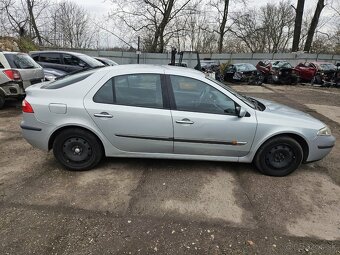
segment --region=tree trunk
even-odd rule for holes
[[[32,26],[36,36],[37,36],[39,44],[40,45],[42,45],[42,39],[40,33],[36,24],[36,23],[33,11],[33,5],[31,1],[32,0],[27,0],[27,6],[30,18],[31,26]]]
[[[223,41],[225,33],[225,29],[227,20],[229,5],[229,0],[224,0],[224,4],[223,15],[219,30],[218,50],[219,53],[222,53],[223,49]]]
[[[301,34],[302,20],[303,15],[304,7],[305,0],[298,0],[297,6],[296,9],[296,14],[294,32],[292,50],[292,52],[296,52],[299,50],[300,34]]]
[[[314,35],[319,21],[320,16],[322,11],[325,6],[324,0],[318,0],[317,6],[312,20],[308,31],[306,42],[304,47],[304,51],[307,52],[309,52],[310,51],[313,40]]]

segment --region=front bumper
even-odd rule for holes
[[[311,143],[309,147],[309,153],[308,157],[306,161],[307,162],[317,161],[320,160],[326,156],[330,153],[335,144],[336,138],[333,136],[317,136]]]

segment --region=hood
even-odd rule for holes
[[[312,118],[313,118],[312,116],[308,114],[303,112],[287,106],[282,104],[277,103],[273,101],[257,98],[255,99],[261,102],[261,103],[265,105],[266,109],[264,111],[268,112],[279,113],[283,115],[292,116],[306,116]]]
[[[273,121],[287,121],[295,123],[300,123],[306,126],[312,126],[316,128],[321,128],[327,125],[324,124],[324,123],[313,117],[309,114],[278,103],[269,100],[259,99],[255,99],[257,100],[263,104],[264,104],[266,108],[263,112],[263,113],[268,114],[273,114],[272,119],[273,117]]]

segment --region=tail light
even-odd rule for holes
[[[26,101],[28,100],[23,100],[22,105],[22,111],[25,113],[34,113],[32,106]]]
[[[8,70],[4,70],[3,73],[11,80],[21,80],[21,76],[19,72],[20,71],[10,69]]]

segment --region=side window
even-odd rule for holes
[[[223,114],[236,115],[235,102],[218,90],[211,86],[201,81],[195,79],[179,76],[170,76],[172,86],[177,110],[182,111],[201,112],[205,113],[218,114]]]
[[[39,62],[39,54],[32,54],[31,56],[33,59],[34,60],[37,62]]]
[[[114,103],[113,88],[113,79],[110,79],[101,87],[95,95],[93,99],[93,101],[97,103],[112,104]]]
[[[2,63],[0,61],[0,69],[4,69],[4,67]]]
[[[40,53],[40,62],[44,62],[57,64],[61,64],[60,54],[58,53]]]
[[[63,60],[64,64],[69,65],[76,66],[80,66],[85,67],[86,65],[86,63],[77,57],[67,54],[63,54]]]
[[[152,108],[156,108],[163,109],[163,100],[161,86],[161,78],[159,74],[131,74],[129,75],[124,75],[115,77],[106,82],[98,91],[93,98],[94,102],[100,103],[104,103],[121,105],[143,107]]]

